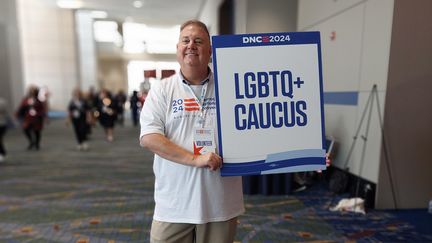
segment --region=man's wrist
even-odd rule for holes
[[[194,154],[192,154],[191,162],[191,166],[192,166],[196,167],[197,165],[197,160],[198,156]]]

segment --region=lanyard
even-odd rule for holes
[[[198,99],[195,93],[191,87],[189,86],[191,85],[187,85],[190,91],[193,95],[196,100],[198,100],[198,104],[200,112],[200,119],[199,123],[201,123],[204,128],[204,122],[205,118],[204,107],[203,108],[205,98],[206,96],[208,85],[209,82],[206,82],[206,83],[201,86],[203,86],[201,91],[200,98]]]

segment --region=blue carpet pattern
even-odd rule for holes
[[[337,203],[344,196],[348,199],[348,195],[336,196],[335,198],[332,193],[326,189],[324,182],[311,188],[304,192],[296,194],[296,198],[302,201],[306,207],[310,209],[319,218],[330,224],[334,228],[334,233],[338,233],[343,235],[345,239],[351,242],[432,242],[432,215],[427,213],[427,209],[416,210],[414,215],[422,215],[425,219],[421,227],[428,227],[429,230],[416,226],[401,216],[408,210],[375,210],[371,209],[367,210],[365,215],[349,212],[332,212],[327,209]]]

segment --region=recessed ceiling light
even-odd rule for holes
[[[84,4],[80,1],[74,0],[57,0],[57,6],[61,8],[70,9],[77,9],[82,7],[83,5]]]
[[[143,2],[138,0],[137,0],[133,2],[133,6],[136,8],[141,8],[143,6]]]

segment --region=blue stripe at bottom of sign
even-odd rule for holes
[[[325,157],[326,153],[324,149],[304,149],[302,150],[297,150],[284,152],[272,154],[267,155],[266,162],[266,163],[284,160],[300,158],[313,157]]]
[[[288,173],[294,172],[313,171],[324,170],[326,169],[326,165],[302,165],[300,166],[294,166],[277,169],[264,171],[261,172],[262,175],[269,174]]]
[[[221,169],[221,175],[224,176],[254,175],[274,173],[282,173],[299,171],[320,170],[325,169],[325,157],[306,157],[304,158],[287,159],[273,162],[259,161],[247,163],[237,163],[233,164],[229,163],[225,163]]]

